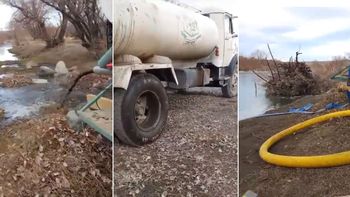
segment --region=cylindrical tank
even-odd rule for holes
[[[161,0],[117,0],[114,4],[115,8],[114,33],[115,53],[120,55],[122,54],[133,55],[143,59],[149,58],[154,55],[165,56],[173,60],[177,60],[196,59],[208,56],[215,48],[218,42],[218,31],[215,22],[209,18],[193,11]]]

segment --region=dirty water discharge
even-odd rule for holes
[[[89,70],[84,72],[80,74],[79,74],[72,84],[68,90],[66,94],[63,98],[62,103],[61,101],[60,107],[63,107],[64,105],[67,101],[68,96],[69,96],[74,88],[81,78],[89,74],[92,74],[93,72],[93,70]]]

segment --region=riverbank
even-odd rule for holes
[[[76,39],[70,38],[66,38],[64,43],[54,48],[48,49],[45,48],[45,42],[40,40],[25,40],[21,42],[18,46],[13,46],[10,52],[16,55],[21,61],[25,65],[29,64],[33,67],[41,66],[39,64],[51,64],[55,65],[59,61],[65,61],[67,68],[76,67],[80,70],[85,70],[90,68],[96,64],[97,60],[88,50],[81,45],[81,41]]]
[[[317,169],[301,169],[280,167],[268,164],[259,157],[259,149],[263,142],[276,133],[295,124],[318,115],[299,115],[293,114],[289,115],[247,119],[240,122],[239,148],[240,152],[239,162],[240,170],[240,195],[243,195],[246,191],[251,190],[255,192],[260,196],[276,196],[280,197],[299,196],[342,196],[349,195],[350,188],[348,184],[348,178],[350,175],[350,165],[340,167]],[[332,120],[323,124],[316,125],[302,132],[289,137],[276,144],[271,150],[271,152],[288,155],[313,155],[326,154],[350,150],[349,118],[341,118]],[[327,103],[332,102],[346,103],[347,99],[344,93],[334,89],[321,95],[303,97],[290,104],[284,106],[271,112],[285,112],[291,107],[301,107],[307,103],[311,103],[315,104],[312,111],[324,108]]]

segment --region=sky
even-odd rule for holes
[[[238,16],[239,30],[239,41],[240,55],[249,56],[258,49],[268,53],[267,43],[269,43],[275,58],[286,61],[298,51],[302,52],[301,59],[305,61],[324,60],[330,60],[336,56],[345,56],[350,54],[350,4],[345,0],[309,0],[307,1],[301,0],[217,0],[178,0],[181,2],[197,7],[207,7],[213,6],[225,9]]]
[[[10,8],[10,7],[3,5],[0,3],[0,30],[3,30],[8,28],[8,24],[13,13],[13,9]]]
[[[267,43],[269,43],[275,57],[282,60],[288,60],[291,56],[295,57],[295,52],[299,51],[303,53],[300,57],[303,61],[326,60],[330,60],[335,56],[345,56],[350,53],[350,4],[345,1],[315,1],[311,0],[305,1],[281,1],[265,0],[260,2],[252,0],[241,0],[239,3],[239,31],[240,35],[239,39],[241,55],[249,56],[258,49],[263,51],[268,52]]]

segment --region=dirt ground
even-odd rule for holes
[[[120,144],[115,146],[115,193],[119,196],[215,196],[236,196],[237,192],[237,174],[236,119],[236,99],[226,99],[218,96],[198,94],[169,94],[169,98],[170,108],[167,125],[163,133],[158,140],[151,144],[138,148],[131,147]]]
[[[338,167],[317,169],[303,169],[279,167],[265,163],[258,155],[259,149],[263,142],[276,133],[293,125],[317,115],[287,115],[282,116],[255,118],[240,121],[239,150],[239,157],[240,179],[239,186],[241,195],[250,190],[255,192],[262,197],[270,197],[275,196],[282,197],[286,196],[290,197],[297,196],[344,196],[350,194],[350,185],[348,184],[350,173],[350,165]],[[349,131],[350,123],[349,118],[333,119],[328,122],[310,127],[304,131],[288,137],[282,140],[271,148],[270,152],[287,155],[316,155],[333,153],[350,150],[350,135]],[[290,107],[300,107],[308,103],[315,103],[315,110],[323,108],[327,102],[336,101],[343,103],[347,101],[344,93],[330,91],[322,95],[304,97],[287,106],[283,107],[275,111],[286,111]]]
[[[11,196],[46,196],[50,195],[81,196],[111,196],[112,168],[112,164],[111,147],[110,143],[90,129],[85,129],[81,132],[77,132],[69,128],[66,124],[65,116],[58,112],[47,114],[41,118],[32,118],[29,120],[22,120],[15,123],[2,129],[0,136],[0,195]]]
[[[55,65],[58,61],[63,60],[66,64],[68,68],[74,67],[75,66],[82,70],[95,65],[97,60],[88,50],[81,45],[81,41],[76,39],[70,38],[66,38],[64,43],[54,48],[50,49],[45,49],[45,42],[40,40],[26,40],[22,42],[19,46],[14,46],[11,50],[11,52],[17,54],[20,58],[23,64],[25,64],[31,61],[33,65],[38,64],[53,64]]]

